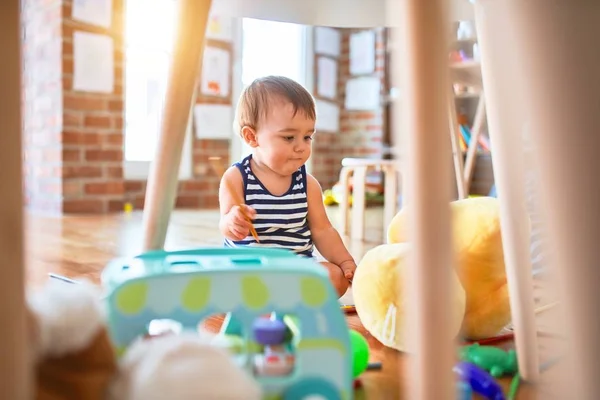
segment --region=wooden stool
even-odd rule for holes
[[[344,158],[342,161],[342,169],[340,173],[340,184],[342,188],[342,193],[340,205],[341,222],[340,227],[340,231],[342,235],[347,235],[348,231],[350,184],[350,176],[353,175],[352,227],[351,234],[351,238],[357,240],[364,240],[364,224],[366,200],[366,176],[369,169],[374,169],[383,171],[384,175],[384,206],[383,229],[383,241],[387,236],[387,229],[397,210],[398,194],[398,178],[397,161],[393,160],[350,158]]]

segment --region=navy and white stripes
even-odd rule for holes
[[[307,219],[308,208],[307,199],[307,183],[305,166],[303,166],[292,175],[292,182],[287,192],[280,196],[275,196],[270,193],[252,172],[250,161],[252,156],[245,157],[240,163],[233,164],[240,170],[243,178],[245,203],[256,210],[256,217],[253,223],[259,238],[260,244],[251,236],[239,241],[232,241],[225,238],[225,246],[232,247],[245,245],[282,248],[290,250],[301,256],[312,257],[313,253],[313,245]]]

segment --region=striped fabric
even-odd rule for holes
[[[292,175],[292,180],[289,190],[281,196],[275,196],[271,194],[252,172],[250,161],[253,156],[249,155],[240,162],[234,164],[241,172],[243,179],[245,203],[256,210],[256,217],[253,223],[259,238],[259,244],[251,235],[239,241],[232,241],[226,238],[224,242],[225,247],[248,246],[256,246],[282,248],[290,250],[301,256],[313,257],[313,244],[307,218],[308,207],[307,202],[307,184],[305,167],[303,166]]]

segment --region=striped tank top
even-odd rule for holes
[[[240,162],[233,164],[240,170],[243,179],[245,203],[256,210],[256,216],[253,223],[260,241],[258,244],[251,235],[240,241],[232,241],[226,238],[224,243],[225,247],[250,246],[257,246],[288,249],[301,256],[308,257],[313,257],[313,244],[307,218],[308,209],[307,200],[307,182],[305,165],[293,173],[290,187],[287,192],[280,196],[275,196],[271,194],[257,177],[252,172],[250,161],[253,156],[249,155]]]

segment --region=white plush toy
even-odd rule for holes
[[[36,373],[36,400],[161,400],[165,399],[192,400],[260,400],[262,396],[261,388],[246,372],[238,367],[226,350],[211,345],[211,336],[190,333],[142,338],[133,343],[121,359],[116,358],[106,327],[100,292],[98,288],[88,283],[72,284],[51,280],[41,290],[29,294],[28,299],[31,337],[32,361]]]
[[[120,363],[120,371],[112,389],[112,400],[153,400],[171,399],[262,400],[262,391],[253,379],[236,365],[227,351],[210,344],[210,339],[190,332],[178,335],[169,334],[149,339],[143,339],[132,344]]]

